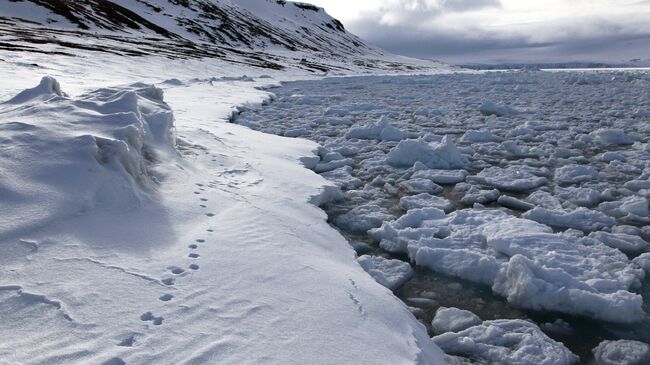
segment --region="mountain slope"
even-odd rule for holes
[[[172,57],[215,57],[242,56],[254,65],[270,68],[284,68],[286,63],[313,70],[324,71],[336,69],[372,68],[406,70],[440,67],[438,63],[396,57],[366,43],[345,30],[343,24],[331,17],[322,9],[309,4],[272,0],[83,0],[79,1],[59,0],[10,0],[4,7],[0,19],[0,47],[6,49],[31,50],[35,42],[41,52],[44,44],[133,55],[150,54],[162,54]]]

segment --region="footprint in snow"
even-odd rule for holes
[[[171,300],[175,297],[173,295],[169,294],[165,294],[160,297],[159,296],[159,300],[166,302]]]
[[[154,316],[152,312],[146,312],[141,315],[140,318],[143,321],[152,321],[154,325],[160,325],[162,324],[164,319],[162,316],[158,317]]]
[[[169,269],[173,274],[177,275],[182,274],[185,270],[179,267],[170,267]]]
[[[196,253],[191,253],[187,256],[194,259],[201,257],[200,256],[200,255]]]
[[[192,270],[199,270],[199,265],[197,264],[192,264],[188,266],[190,267],[189,268]]]

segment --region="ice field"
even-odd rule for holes
[[[241,107],[236,123],[267,133],[313,140],[322,146],[309,167],[341,188],[342,193],[335,202],[323,205],[333,226],[339,229],[358,252],[360,264],[380,283],[396,293],[427,326],[435,342],[447,353],[471,358],[480,362],[553,364],[591,361],[592,355],[609,356],[604,343],[592,352],[602,339],[650,341],[649,301],[650,239],[650,73],[638,72],[521,72],[385,77],[351,77],[287,83],[272,90],[274,97],[263,107]],[[486,322],[469,320],[469,326],[438,325],[434,323],[466,323],[467,314],[447,314],[451,319],[432,318],[441,306],[472,310]],[[630,341],[638,360],[648,356],[648,345]],[[511,334],[511,341],[500,340],[499,332]],[[536,343],[536,352],[526,353],[530,341]]]

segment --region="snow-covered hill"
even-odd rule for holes
[[[205,57],[224,58],[266,68],[282,69],[289,66],[315,71],[373,69],[392,71],[424,71],[448,66],[436,62],[411,59],[388,54],[382,50],[366,44],[363,40],[346,31],[344,25],[327,14],[324,9],[309,4],[276,0],[90,0],[71,1],[15,0],[4,3],[0,15],[0,48],[11,50],[31,50],[54,53],[69,53],[75,48],[128,55],[161,54],[171,57]]]

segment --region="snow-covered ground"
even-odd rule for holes
[[[322,145],[319,163],[312,168],[345,191],[342,199],[324,206],[332,221],[363,255],[362,265],[381,283],[392,289],[412,276],[407,266],[375,256],[402,260],[429,270],[416,275],[412,286],[397,292],[427,324],[439,304],[477,310],[488,317],[504,314],[489,308],[494,302],[513,311],[505,315],[535,319],[548,334],[564,340],[588,361],[589,353],[602,337],[650,340],[650,323],[647,316],[649,231],[650,137],[650,74],[640,72],[571,73],[517,72],[423,76],[339,78],[291,83],[273,91],[277,97],[272,104],[242,113],[236,122],[267,133],[312,139]],[[564,356],[537,327],[522,323],[486,322],[481,326],[434,340],[447,352],[498,363],[572,363],[576,358],[561,345]],[[493,298],[452,295],[456,303],[422,284],[431,272],[455,279],[456,291],[470,291],[476,284],[492,290]],[[519,345],[501,341],[495,333],[510,333]],[[525,353],[525,341],[540,352]],[[530,333],[532,338],[519,338],[518,333]]]
[[[317,160],[315,142],[268,135],[226,122],[239,105],[258,105],[272,96],[256,87],[275,85],[281,80],[311,77],[306,73],[290,73],[204,60],[172,60],[154,57],[128,58],[113,56],[52,57],[27,53],[3,53],[0,71],[4,81],[0,89],[0,194],[3,212],[0,223],[0,364],[85,364],[314,363],[403,363],[442,364],[442,354],[422,326],[399,300],[365,273],[345,239],[326,223],[327,215],[316,206],[338,195],[336,189],[323,178],[304,167]]]

